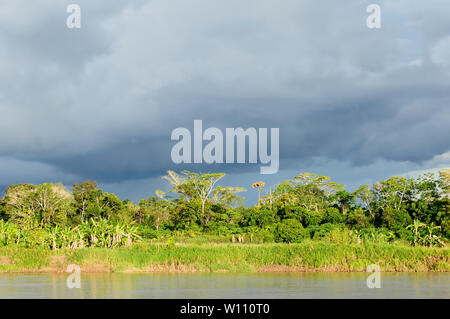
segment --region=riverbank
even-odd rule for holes
[[[298,244],[257,244],[189,245],[176,245],[141,243],[128,247],[111,249],[93,248],[49,250],[40,248],[30,249],[15,247],[0,247],[0,273],[48,273],[65,272],[69,264],[78,264],[83,272],[244,272],[365,272],[368,265],[378,264],[383,272],[450,272],[450,248],[430,248],[388,244],[348,245],[317,242],[307,242]]]

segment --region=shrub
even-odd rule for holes
[[[383,226],[384,226],[390,230],[394,231],[396,235],[400,238],[408,238],[410,232],[405,228],[412,223],[411,218],[407,212],[403,210],[396,210],[388,207],[383,210],[381,217],[382,222]]]
[[[325,223],[326,224],[310,226],[306,229],[311,239],[321,239],[326,237],[331,231],[335,229],[339,229],[343,228],[343,224],[339,224]]]
[[[448,239],[450,238],[450,217],[449,219],[448,217],[444,219],[441,224],[442,230],[443,235]]]
[[[324,222],[327,223],[332,223],[336,224],[344,222],[344,218],[345,216],[335,207],[328,207],[326,211]]]
[[[319,211],[306,211],[303,217],[303,225],[306,227],[314,225],[319,225],[325,218],[325,212]]]
[[[367,227],[370,225],[370,219],[364,214],[364,210],[360,207],[357,208],[349,212],[346,219],[347,224],[353,227],[353,228],[360,229]]]
[[[306,231],[303,226],[298,220],[294,219],[286,219],[279,223],[278,222],[275,234],[275,242],[297,243],[301,242],[304,238],[306,234]]]
[[[259,231],[259,232],[254,235],[256,235],[255,240],[256,240],[262,243],[273,243],[275,240],[275,233],[276,227],[272,226],[270,226],[263,229]]]
[[[138,231],[140,235],[143,239],[154,239],[158,238],[158,233],[154,227],[144,226],[139,226],[138,229]]]
[[[341,228],[343,229],[335,229],[331,230],[327,236],[326,235],[325,239],[333,243],[340,244],[351,244],[357,242],[358,242],[358,240],[354,233],[350,230],[346,228]]]
[[[303,222],[305,215],[307,212],[306,208],[303,207],[287,206],[278,212],[278,213],[282,219],[295,219],[301,222]]]
[[[395,234],[391,231],[385,228],[381,228],[369,227],[370,228],[363,229],[358,232],[358,234],[363,242],[379,243],[383,243],[392,242],[395,238]]]
[[[227,227],[228,226],[222,225],[220,225],[215,228],[213,233],[217,235],[225,236],[230,235],[232,234],[232,230]]]

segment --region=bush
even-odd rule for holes
[[[213,233],[217,235],[226,236],[230,235],[232,234],[232,230],[230,229],[225,225],[219,225],[214,229]]]
[[[443,220],[441,224],[442,232],[443,236],[447,238],[448,240],[450,237],[450,218],[447,217],[447,218]]]
[[[343,229],[335,229],[331,230],[327,236],[326,235],[325,239],[333,243],[340,244],[351,244],[357,242],[358,242],[358,240],[354,233],[350,230],[346,228],[341,228]]]
[[[326,211],[324,222],[327,223],[331,223],[335,224],[342,223],[344,222],[345,216],[335,207],[328,207]]]
[[[23,239],[24,239],[25,245],[28,248],[34,248],[40,246],[50,246],[50,234],[43,229],[38,229],[40,228],[32,230],[31,230],[23,234],[25,235]]]
[[[306,211],[303,218],[303,225],[306,227],[314,225],[319,225],[325,218],[325,213],[321,211]]]
[[[267,243],[271,243],[275,242],[274,230],[268,229],[263,229],[259,234],[262,238],[262,242]]]
[[[360,229],[368,227],[370,224],[370,219],[364,214],[364,210],[360,207],[357,208],[349,212],[346,219],[347,224],[353,227],[353,228]]]
[[[398,237],[404,239],[409,237],[409,231],[405,228],[412,223],[411,218],[407,212],[403,210],[397,210],[390,208],[385,208],[382,213],[381,218],[383,226],[384,226],[390,230],[394,231]]]
[[[308,211],[305,207],[301,207],[285,206],[279,213],[283,220],[295,219],[301,222],[304,227],[315,225],[319,225],[323,221],[325,217],[325,213],[321,211]]]
[[[278,212],[278,213],[282,220],[285,219],[295,219],[303,223],[304,217],[307,211],[306,208],[302,207],[289,206],[285,206],[283,209]]]
[[[154,239],[158,238],[158,233],[154,227],[144,226],[139,226],[138,229],[138,231],[140,235],[143,239]]]
[[[298,220],[294,219],[286,219],[279,223],[278,222],[275,234],[275,242],[297,243],[301,242],[304,238],[307,233],[303,226]]]
[[[370,228],[363,229],[358,232],[358,234],[360,238],[363,242],[380,243],[385,243],[392,242],[395,238],[395,234],[391,231],[385,228],[381,228],[369,227]]]
[[[335,229],[339,229],[343,228],[343,224],[339,224],[325,223],[326,224],[310,226],[306,229],[311,239],[321,239],[326,237],[331,231]]]
[[[254,242],[265,243],[271,243],[275,242],[275,234],[276,227],[274,226],[269,226],[264,229],[259,230],[258,232],[253,235],[253,238]]]
[[[271,224],[274,223],[274,213],[270,210],[263,208],[249,208],[244,211],[244,217],[243,224],[247,226],[254,226],[263,227]]]

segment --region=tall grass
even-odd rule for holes
[[[0,248],[0,258],[7,259],[10,263],[0,265],[0,271],[6,272],[17,271],[63,271],[68,264],[74,263],[80,265],[83,271],[246,271],[354,271],[365,272],[368,265],[375,264],[379,265],[382,271],[416,271],[420,272],[437,271],[449,271],[449,248],[429,248],[387,244],[346,245],[321,242],[307,242],[299,244],[283,244],[241,245],[223,244],[199,245],[185,244],[181,245],[138,243],[130,247],[122,247],[114,249],[98,248],[83,248],[74,250],[64,249],[53,251],[46,249]],[[55,256],[64,256],[64,262],[54,265]]]

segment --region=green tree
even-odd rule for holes
[[[349,193],[348,191],[344,190],[339,190],[338,192],[337,190],[335,197],[341,208],[341,212],[345,215],[348,211],[355,203],[355,194]]]
[[[369,215],[372,220],[372,222],[375,222],[376,217],[374,207],[373,209],[373,204],[375,200],[375,196],[373,192],[368,185],[362,185],[353,193],[355,197],[361,201],[364,207],[369,213]]]
[[[65,224],[69,215],[71,215],[71,208],[73,200],[72,194],[60,183],[56,184],[47,183],[40,185],[23,184],[8,186],[3,200],[5,212],[9,220],[31,228],[34,223],[45,225]]]
[[[309,211],[314,211],[318,212],[319,210],[324,211],[327,206],[328,206],[329,202],[337,192],[343,190],[343,185],[330,181],[330,177],[308,173],[302,173],[292,179],[287,181],[279,186],[286,195],[284,197],[288,199],[289,204],[295,204],[304,207]],[[275,192],[281,192],[279,190]]]
[[[414,187],[414,180],[402,177],[398,177],[394,176],[373,186],[374,192],[374,196],[378,204],[382,209],[387,208],[395,210],[400,210],[405,202],[411,199]]]
[[[198,200],[200,204],[200,210],[198,215],[199,219],[204,226],[208,225],[212,216],[211,211],[206,209],[207,203],[230,204],[237,202],[240,198],[235,194],[244,190],[243,188],[229,187],[216,187],[217,182],[222,179],[225,175],[224,173],[205,174],[201,174],[188,171],[183,171],[179,174],[169,170],[164,178],[172,184],[173,187],[171,191],[176,192],[184,196],[188,202]]]
[[[306,235],[307,235],[307,231],[303,227],[301,223],[296,219],[286,219],[279,223],[278,222],[275,234],[275,242],[297,243],[302,242]]]
[[[85,220],[86,211],[89,203],[92,198],[92,193],[97,189],[98,183],[94,181],[87,180],[80,184],[76,182],[73,185],[73,194],[77,211],[81,216],[81,223]]]
[[[346,220],[347,224],[352,226],[353,228],[360,229],[366,228],[370,226],[370,222],[369,218],[365,215],[363,208],[359,207],[356,208],[351,210],[347,216]]]
[[[152,196],[147,199],[141,200],[139,204],[140,209],[143,215],[151,219],[152,224],[154,225],[157,231],[159,231],[160,226],[168,222],[170,216],[170,212],[171,206],[169,202],[156,196]]]

